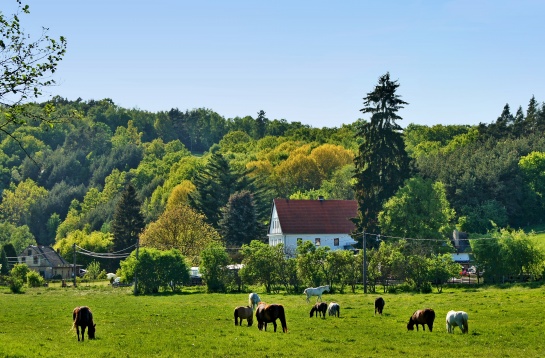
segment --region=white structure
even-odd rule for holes
[[[351,219],[357,216],[357,202],[353,200],[302,200],[274,199],[268,236],[270,245],[274,246],[283,243],[287,254],[294,255],[298,241],[310,241],[317,246],[328,247],[332,250],[353,249],[353,245],[357,243],[350,235],[356,228]]]

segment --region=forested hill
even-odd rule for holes
[[[361,139],[356,136],[358,122],[338,128],[317,128],[281,119],[268,119],[263,111],[250,116],[227,119],[210,109],[172,110],[158,113],[118,107],[110,100],[70,101],[57,97],[48,103],[30,104],[26,113],[35,113],[38,119],[53,104],[56,123],[53,127],[26,117],[26,124],[13,123],[7,128],[12,137],[0,136],[0,246],[11,243],[17,251],[34,242],[63,249],[73,243],[104,251],[112,249],[111,226],[117,204],[129,183],[134,187],[148,233],[165,228],[177,220],[197,224],[196,230],[210,230],[210,238],[221,237],[226,245],[237,246],[265,236],[273,197],[344,199],[353,199],[353,160]],[[452,125],[431,127],[409,124],[404,131],[406,148],[412,160],[411,176],[442,182],[455,216],[453,224],[466,231],[484,233],[494,225],[518,227],[541,222],[544,216],[545,170],[545,108],[532,98],[525,114],[520,108],[513,116],[507,104],[498,118],[477,126]],[[228,215],[247,199],[255,206],[255,219],[250,220],[247,234],[234,234]]]

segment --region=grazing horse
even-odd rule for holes
[[[255,293],[250,293],[249,296],[249,306],[253,307],[251,308],[254,309],[255,309],[259,303],[261,301],[259,295]]]
[[[375,299],[375,316],[377,312],[381,315],[382,315],[383,310],[385,303],[384,299],[381,297],[379,297]]]
[[[327,303],[323,302],[319,302],[321,303],[316,303],[313,307],[310,312],[310,317],[313,317],[314,314],[317,318],[320,314],[323,318],[325,318],[327,309],[328,307]]]
[[[242,319],[246,319],[248,324],[248,327],[252,326],[253,322],[253,311],[252,307],[248,306],[239,306],[235,308],[234,313],[235,326],[240,325],[241,327],[242,323]]]
[[[95,330],[96,324],[93,323],[93,318],[91,310],[86,306],[82,306],[80,307],[76,307],[73,311],[73,328],[75,327],[77,331],[78,341],[80,341],[79,327],[81,327],[82,334],[81,335],[81,341],[84,341],[84,337],[86,328],[88,328],[88,339],[95,339]]]
[[[329,285],[321,286],[314,288],[306,288],[302,294],[306,294],[306,299],[307,303],[310,303],[310,297],[313,296],[317,296],[317,302],[319,298],[319,300],[322,301],[322,293],[325,291],[329,292],[330,288]]]
[[[277,328],[276,319],[280,319],[282,327],[284,333],[287,333],[288,329],[286,323],[284,308],[281,304],[270,304],[260,303],[257,308],[256,313],[256,317],[258,322],[258,326],[259,330],[263,330],[264,327],[266,332],[267,323],[273,323],[275,333]]]
[[[332,302],[331,302],[328,307],[328,312],[330,316],[335,316],[340,317],[340,307],[338,303]]]
[[[407,330],[414,330],[414,326],[415,324],[418,332],[418,325],[421,324],[425,332],[425,325],[427,324],[429,328],[430,332],[432,332],[434,319],[435,319],[435,313],[433,309],[426,308],[428,309],[419,310],[415,311],[411,317],[407,325]]]
[[[446,318],[446,328],[449,333],[454,333],[454,329],[457,325],[462,331],[462,333],[468,333],[468,314],[463,311],[452,311],[452,310],[447,313]]]

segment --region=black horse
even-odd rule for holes
[[[310,317],[312,317],[315,315],[317,318],[320,314],[323,318],[325,318],[328,306],[327,303],[323,302],[319,302],[321,303],[316,303],[312,308],[310,312]]]
[[[81,340],[84,341],[84,337],[86,328],[88,328],[88,339],[95,339],[95,330],[96,324],[93,323],[93,316],[91,310],[86,306],[82,306],[80,307],[76,307],[73,311],[73,329],[75,326],[77,333],[78,341],[80,341],[79,327],[81,327],[82,332],[81,336]]]
[[[382,313],[385,303],[384,299],[381,297],[379,297],[375,299],[375,316],[377,312],[381,315],[382,315]]]
[[[286,323],[284,308],[281,304],[259,304],[256,313],[256,317],[258,322],[258,326],[259,330],[263,330],[264,327],[266,331],[267,324],[272,322],[274,326],[274,332],[276,332],[277,327],[276,320],[280,318],[280,320],[284,334],[288,331]]]
[[[418,325],[421,324],[425,332],[425,325],[429,325],[428,326],[431,333],[433,329],[433,325],[435,317],[435,313],[433,309],[428,308],[421,310],[415,311],[411,317],[407,325],[407,330],[414,330],[414,326],[415,324],[418,332]]]

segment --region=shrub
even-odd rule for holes
[[[27,284],[30,287],[39,287],[43,285],[44,279],[35,271],[29,271],[26,276]]]
[[[20,293],[22,292],[23,282],[24,281],[17,277],[11,277],[9,280],[9,286],[12,293]]]
[[[11,272],[11,276],[18,279],[22,281],[23,283],[26,279],[27,274],[30,270],[26,264],[15,264],[12,269]]]

